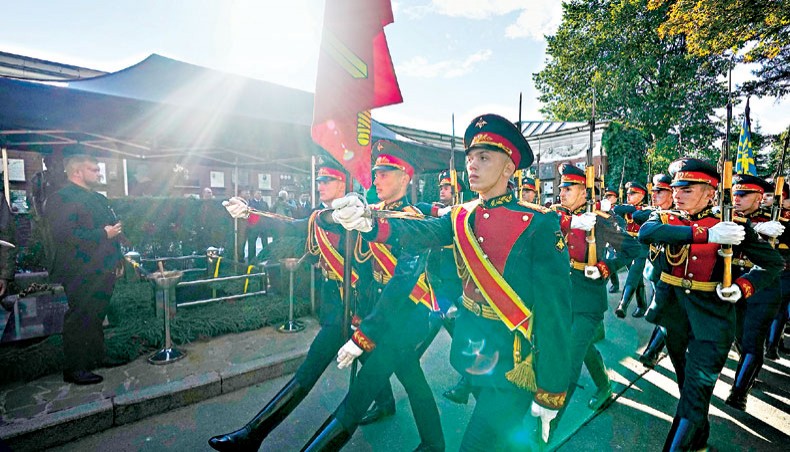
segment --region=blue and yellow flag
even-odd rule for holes
[[[755,164],[750,131],[750,114],[749,101],[747,98],[747,103],[745,111],[744,118],[741,128],[737,152],[735,171],[738,174],[747,174],[757,176],[757,170]]]

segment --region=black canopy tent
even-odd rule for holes
[[[112,155],[136,159],[198,160],[207,164],[262,167],[283,166],[291,170],[309,171],[311,155],[322,155],[323,151],[310,138],[313,97],[312,93],[193,65],[153,54],[138,64],[117,72],[93,78],[68,82],[40,83],[0,78],[0,145],[10,148],[48,153],[55,146],[76,144],[108,156]],[[374,120],[373,137],[397,141],[405,150],[418,155],[418,172],[440,171],[448,166],[449,150],[425,144],[393,131]],[[463,161],[462,154],[458,154],[456,161]]]

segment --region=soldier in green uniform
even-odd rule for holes
[[[317,258],[324,278],[320,283],[321,305],[319,321],[321,328],[311,344],[304,362],[300,365],[292,379],[242,428],[230,433],[213,437],[209,441],[210,447],[222,451],[257,450],[270,433],[285,420],[310,392],[326,368],[334,359],[338,350],[351,333],[343,330],[344,307],[341,292],[343,285],[345,235],[321,228],[316,222],[317,210],[309,218],[289,222],[270,219],[271,226],[277,228],[279,234],[292,236],[307,237],[306,244],[307,251]],[[334,163],[324,163],[318,166],[316,178],[320,201],[325,208],[346,193],[346,173]],[[369,298],[364,287],[370,284],[370,266],[356,264],[352,274],[352,286],[357,298],[356,311],[349,314],[362,318],[369,310]],[[250,215],[246,199],[233,197],[224,205],[233,218],[245,219]],[[387,386],[378,395],[379,403],[393,403],[391,388]]]
[[[461,451],[526,450],[528,439],[521,435],[522,421],[528,412],[540,420],[540,438],[548,440],[550,422],[563,404],[568,386],[570,334],[567,321],[570,316],[570,282],[566,269],[569,256],[556,213],[537,205],[520,203],[508,188],[508,181],[516,169],[528,167],[532,161],[532,153],[527,142],[512,123],[497,115],[487,114],[475,118],[465,132],[466,166],[471,189],[479,194],[479,199],[453,208],[445,216],[418,221],[389,219],[373,222],[364,215],[366,208],[360,200],[345,198],[335,204],[338,220],[347,228],[363,230],[368,238],[416,250],[454,244],[460,268],[465,268],[462,300],[451,347],[451,364],[479,390],[475,407],[462,441]]]
[[[621,228],[613,216],[601,211],[586,212],[587,195],[585,188],[585,172],[572,164],[564,164],[560,167],[561,181],[559,185],[561,205],[552,207],[560,214],[560,222],[569,250],[570,274],[572,293],[580,295],[572,298],[571,345],[571,362],[567,404],[575,390],[584,362],[598,390],[587,404],[594,411],[605,405],[612,395],[609,377],[601,355],[593,343],[596,333],[602,326],[604,313],[608,307],[605,285],[612,269],[619,268],[640,254],[640,245]],[[616,252],[616,257],[604,257],[604,243],[609,244]],[[593,248],[592,244],[601,244]],[[554,423],[558,424],[561,416]]]
[[[765,358],[773,360],[779,359],[778,351],[780,350],[785,353],[790,353],[790,348],[786,347],[783,339],[784,335],[785,325],[790,315],[790,282],[786,285],[782,285],[782,300],[780,308],[777,314],[771,324],[766,342]],[[775,203],[781,203],[780,207],[780,218],[786,219],[790,219],[790,210],[787,206],[790,198],[790,187],[786,181],[782,188],[782,194],[780,199],[775,199],[774,195],[770,193],[771,204]],[[787,252],[780,242],[777,248],[784,256]],[[767,192],[765,198],[769,198]]]
[[[773,284],[758,291],[747,300],[741,299],[736,304],[736,326],[735,343],[740,356],[730,394],[726,400],[727,404],[741,411],[745,410],[748,394],[762,368],[764,347],[769,328],[781,305],[782,287],[790,287],[790,271],[785,270],[781,273],[780,284]],[[786,260],[790,257],[790,237],[784,233],[786,220],[781,221],[771,221],[771,211],[759,207],[764,194],[773,191],[773,185],[758,177],[744,174],[734,176],[733,195],[733,204],[735,212],[740,216],[749,219],[755,231],[770,242],[773,243]],[[741,273],[754,266],[746,256],[735,256],[734,267]]]
[[[440,310],[425,275],[425,248],[408,253],[399,244],[389,245],[359,241],[355,253],[358,260],[371,262],[374,278],[371,294],[376,300],[372,310],[358,324],[350,340],[341,347],[337,357],[339,369],[347,367],[360,355],[366,360],[342,403],[308,442],[303,450],[310,451],[337,450],[347,442],[360,424],[394,414],[395,406],[375,406],[365,414],[374,398],[389,383],[389,378],[394,373],[407,392],[421,441],[416,450],[425,451],[444,451],[445,444],[437,406],[419,362],[420,354],[435,335],[430,321],[432,312]],[[374,187],[381,202],[373,207],[380,209],[420,214],[409,202],[405,194],[415,169],[403,151],[394,143],[380,140],[372,145],[376,154]],[[321,227],[342,229],[330,221],[336,212],[323,212],[317,221]]]
[[[634,213],[633,218],[640,226],[649,219],[650,214],[656,210],[668,210],[672,208],[672,198],[671,177],[665,174],[658,174],[653,177],[651,192],[651,206]],[[665,344],[666,329],[660,325],[656,325],[645,349],[639,357],[639,361],[647,368],[654,368],[658,361]],[[659,253],[656,247],[650,246],[649,257],[651,266],[650,275],[650,282],[653,289],[653,299],[656,295],[655,286],[661,273],[660,262],[654,262]],[[645,319],[652,323],[653,319],[648,308]]]
[[[531,203],[535,203],[537,192],[536,184],[535,179],[525,174],[521,177],[520,192],[520,200],[524,202]]]
[[[698,159],[684,158],[671,163],[669,170],[672,177],[673,197],[676,211],[655,211],[639,230],[639,241],[664,248],[662,258],[666,266],[656,287],[656,321],[667,329],[667,348],[676,372],[681,395],[673,422],[663,450],[696,450],[706,447],[710,431],[707,415],[714,385],[725,362],[734,335],[735,319],[735,303],[742,298],[748,299],[757,291],[773,283],[784,265],[782,258],[768,243],[760,239],[748,223],[723,222],[710,209],[720,178],[715,167]],[[734,251],[748,257],[755,266],[726,286],[721,285],[725,269],[724,258],[719,255],[720,245],[734,245]]]
[[[637,303],[637,307],[631,315],[636,318],[643,317],[647,308],[644,280],[642,275],[644,270],[648,247],[643,247],[643,252],[628,265],[628,274],[620,302],[615,310],[617,318],[625,318],[627,309],[631,301],[635,296]],[[631,181],[626,184],[626,203],[613,207],[613,212],[623,218],[626,224],[626,232],[633,237],[637,237],[640,224],[634,220],[634,214],[643,208],[648,189],[639,182]]]
[[[612,187],[605,188],[603,199],[609,204],[609,209],[601,209],[605,211],[612,211],[618,204],[618,190]],[[611,285],[608,290],[609,293],[616,293],[620,291],[620,285],[618,273],[619,269],[612,269],[609,280]],[[607,245],[607,257],[610,258],[615,256],[615,251],[611,246]]]

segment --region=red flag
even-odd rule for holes
[[[356,179],[366,188],[371,187],[371,109],[397,103],[403,101],[395,74],[383,28],[394,20],[390,0],[328,0],[325,5],[324,25],[316,85],[312,131],[312,139],[327,151]]]

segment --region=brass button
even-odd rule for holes
[[[478,237],[478,240],[481,244],[484,240],[484,238],[482,237]]]
[[[524,221],[528,221],[529,219],[530,218],[526,215],[524,215],[523,217],[522,215],[522,220]]]
[[[692,256],[691,259],[693,260],[697,260],[697,256]]]
[[[688,273],[688,275],[686,275],[690,278],[693,278],[694,274],[693,276],[693,273]]]
[[[686,294],[690,294],[690,290],[686,289],[685,292]]]
[[[483,216],[484,219],[488,219],[490,215],[489,213],[484,213]]]

